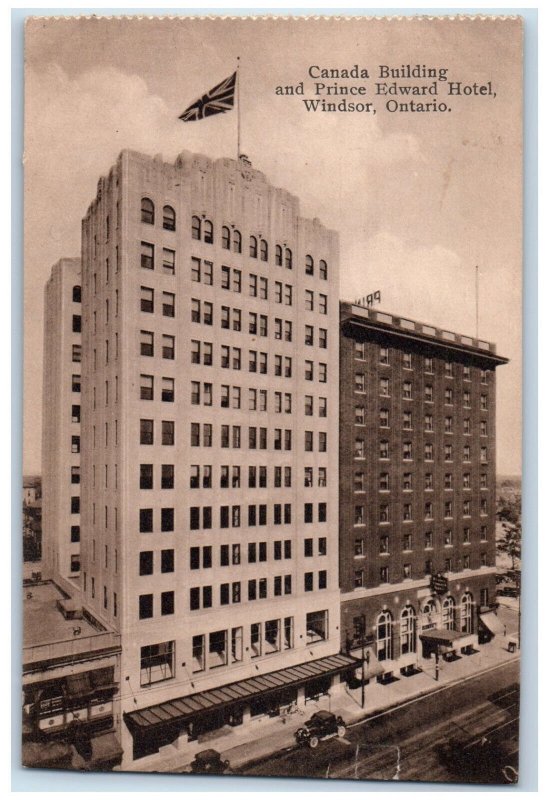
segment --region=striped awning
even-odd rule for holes
[[[124,718],[134,729],[143,732],[150,727],[173,723],[180,723],[204,713],[217,710],[241,701],[248,701],[259,696],[292,686],[302,685],[310,680],[340,673],[348,669],[355,669],[360,662],[348,655],[337,654],[331,656],[283,669],[278,671],[256,676],[213,689],[182,697],[143,709],[124,714]]]

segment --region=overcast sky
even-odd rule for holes
[[[55,260],[80,255],[80,221],[95,193],[98,176],[106,174],[123,147],[173,160],[183,148],[220,158],[236,155],[236,112],[184,124],[177,119],[186,106],[233,71],[240,54],[242,149],[271,182],[300,197],[302,212],[339,231],[341,250],[341,298],[352,299],[380,289],[382,308],[469,335],[475,335],[474,265],[480,268],[479,336],[497,343],[498,351],[512,360],[498,370],[498,472],[520,472],[521,292],[521,79],[522,42],[519,22],[508,20],[277,20],[191,20],[183,17],[175,20],[89,20],[43,18],[26,25],[25,171],[25,473],[40,473],[43,288]],[[483,84],[491,80],[495,97],[446,97],[446,84],[440,83],[438,100],[451,105],[451,113],[386,113],[383,99],[370,96],[381,64],[398,67],[406,64],[448,69],[450,80]],[[368,97],[352,100],[376,100],[377,113],[307,113],[300,96],[276,96],[275,87],[305,82],[306,96],[312,97],[308,67],[349,68],[356,64],[370,70],[371,81],[337,81],[368,86]]]

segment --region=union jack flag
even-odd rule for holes
[[[236,70],[232,75],[210,90],[190,105],[178,118],[183,121],[190,121],[199,120],[216,114],[228,112],[233,108],[234,104],[236,80]]]

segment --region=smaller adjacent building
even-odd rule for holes
[[[120,712],[119,708],[120,636],[100,623],[53,582],[27,582],[23,589],[24,640],[23,645],[23,728],[22,763],[28,767],[52,767],[91,770],[108,770],[121,763],[122,752],[119,743]]]
[[[496,367],[508,361],[497,354],[494,344],[350,303],[341,303],[340,376],[340,579],[342,607],[342,649],[349,653],[365,652],[365,677],[385,678],[413,671],[423,658],[462,651],[467,654],[500,626],[492,611],[495,606],[495,397]]]

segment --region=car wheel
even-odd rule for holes
[[[337,728],[337,734],[339,738],[340,738],[344,737],[346,732],[346,728],[344,725],[340,724]]]
[[[319,743],[319,741],[318,737],[314,736],[312,736],[309,741],[309,747],[313,749],[317,747]]]

